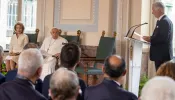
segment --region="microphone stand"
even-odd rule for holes
[[[135,27],[130,37],[131,39],[134,33],[137,28],[143,25],[147,24],[149,23],[145,23],[141,24]]]

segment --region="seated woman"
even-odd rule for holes
[[[23,34],[24,30],[24,25],[21,23],[19,22],[15,24],[14,29],[14,33],[16,34],[13,34],[12,38],[11,36],[10,47],[9,52],[9,56],[6,57],[6,69],[7,71],[12,70],[14,69],[18,61],[19,54],[20,54],[24,47],[29,41],[28,36],[25,34]]]
[[[173,61],[170,61],[166,62],[160,66],[156,74],[158,76],[166,76],[170,77],[175,80],[175,61],[171,60]]]

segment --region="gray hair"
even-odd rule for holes
[[[24,77],[29,77],[33,76],[36,72],[38,68],[42,67],[43,62],[43,58],[41,52],[37,49],[32,48],[25,50],[20,54],[18,62],[18,70],[20,70],[26,72],[27,75]]]
[[[59,100],[63,100],[71,98],[75,96],[78,90],[79,84],[78,76],[72,71],[69,70],[65,68],[62,67],[60,68],[54,72],[54,73],[51,78],[50,82],[50,86],[51,94],[54,98],[54,99]]]
[[[156,10],[161,9],[164,14],[165,11],[165,7],[163,3],[161,2],[156,2],[152,5],[154,6]]]
[[[155,77],[154,78],[149,80],[145,85],[142,90],[141,95],[141,100],[175,100],[175,81],[172,79],[168,77],[164,76],[165,77],[157,76]]]

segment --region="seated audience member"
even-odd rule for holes
[[[104,63],[104,67],[103,69],[104,73],[104,77],[105,77],[103,81],[99,84],[95,86],[91,86],[86,88],[85,92],[85,96],[84,99],[87,100],[138,100],[138,98],[132,93],[125,90],[120,87],[123,83],[124,82],[124,78],[126,74],[126,68],[124,59],[121,58],[121,57],[114,55],[107,57]]]
[[[70,70],[73,71],[74,71],[74,70],[80,59],[81,54],[81,50],[80,49],[76,44],[72,43],[69,43],[67,44],[62,48],[60,56],[60,62],[61,66],[65,67]],[[79,84],[81,89],[79,94],[77,100],[84,100],[84,93],[86,86],[85,82],[81,79],[79,77]],[[44,79],[43,86],[44,86],[43,91],[43,93],[47,98],[48,96],[49,82],[51,75],[49,75]]]
[[[170,77],[175,80],[175,63],[172,59],[172,61],[169,61],[162,64],[159,68],[156,74],[158,76],[166,76]]]
[[[18,63],[18,59],[19,55],[22,51],[24,46],[29,42],[28,36],[22,32],[24,32],[24,25],[21,23],[19,22],[15,24],[14,29],[15,33],[14,31],[15,35],[14,33],[12,37],[11,36],[10,47],[9,52],[9,56],[6,57],[6,69],[7,71],[15,69],[16,64]]]
[[[58,35],[60,34],[58,29],[57,28],[53,28],[51,31],[51,36],[50,36],[46,38],[45,39],[43,42],[43,43],[40,49],[43,55],[47,57],[44,60],[43,70],[41,74],[41,79],[43,80],[45,77],[46,76],[49,74],[53,73],[55,71],[56,59],[55,57],[59,57],[59,55],[63,46],[62,42],[63,43],[67,43],[67,40],[63,38],[60,36]]]
[[[5,83],[0,86],[0,99],[3,100],[46,100],[46,98],[33,88],[35,88],[35,83],[37,79],[39,79],[42,69],[43,59],[42,55],[39,50],[35,49],[28,49],[26,50],[25,50],[20,54],[18,62],[18,70],[17,74],[16,79],[13,80]]]
[[[50,83],[50,87],[49,92],[51,96],[52,100],[76,100],[79,90],[80,86],[79,88],[79,83],[77,75],[72,71],[68,70],[65,68],[60,68],[54,72],[51,78]]]
[[[141,92],[141,95],[140,100],[175,100],[175,81],[172,79],[168,77],[158,76],[157,76],[153,78],[148,81],[143,88]]]

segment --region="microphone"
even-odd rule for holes
[[[130,37],[131,39],[136,29],[141,26],[144,25],[149,24],[146,22],[141,24],[140,24],[134,28],[134,29]]]
[[[132,26],[127,33],[125,37],[127,37],[129,34],[132,28],[139,26],[143,25],[142,24],[139,24]],[[142,23],[145,24],[146,24],[146,23]],[[147,23],[147,24],[148,24],[149,23]]]

